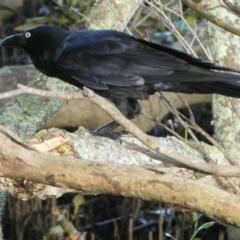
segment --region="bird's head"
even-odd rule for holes
[[[16,34],[8,37],[3,40],[0,44],[1,47],[20,47],[24,49],[29,53],[33,53],[43,51],[41,50],[46,49],[46,45],[49,48],[54,48],[55,42],[61,40],[61,37],[63,40],[67,33],[67,31],[57,27],[49,25],[42,25],[29,29],[22,33]]]

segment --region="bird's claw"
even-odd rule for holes
[[[97,131],[100,129],[89,129],[89,131],[92,135],[99,136],[108,137],[114,140],[118,140],[121,144],[122,143],[121,136],[124,134],[126,134],[126,131],[112,132],[105,132]]]

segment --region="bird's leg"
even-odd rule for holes
[[[131,119],[135,117],[140,113],[141,109],[136,99],[130,99],[124,98],[122,99],[117,99],[117,101],[113,101],[113,102],[115,105],[126,118]],[[96,129],[90,131],[90,133],[94,135],[98,135],[108,137],[115,139],[119,139],[119,138],[122,134],[126,134],[126,132],[127,131],[123,130],[119,132],[112,132],[113,130],[119,126],[119,125],[116,121],[112,121]]]

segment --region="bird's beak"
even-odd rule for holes
[[[10,36],[4,39],[0,44],[1,47],[21,47],[23,44],[23,38],[22,34],[16,34],[11,36]]]

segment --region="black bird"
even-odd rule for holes
[[[27,52],[36,68],[48,76],[56,77],[64,81],[81,88],[85,86],[92,89],[98,94],[112,101],[121,112],[129,119],[133,118],[139,114],[141,110],[137,99],[146,99],[157,91],[177,92],[186,93],[214,93],[234,97],[240,97],[240,75],[232,74],[227,72],[240,72],[234,69],[202,61],[183,52],[160,45],[135,38],[125,33],[111,30],[83,30],[74,32],[65,30],[54,26],[46,25],[42,25],[28,30],[22,33],[13,35],[8,37],[1,42],[1,47],[21,47]],[[114,121],[97,130],[96,133],[102,134],[110,131],[118,125]],[[225,72],[216,72],[219,70]]]

